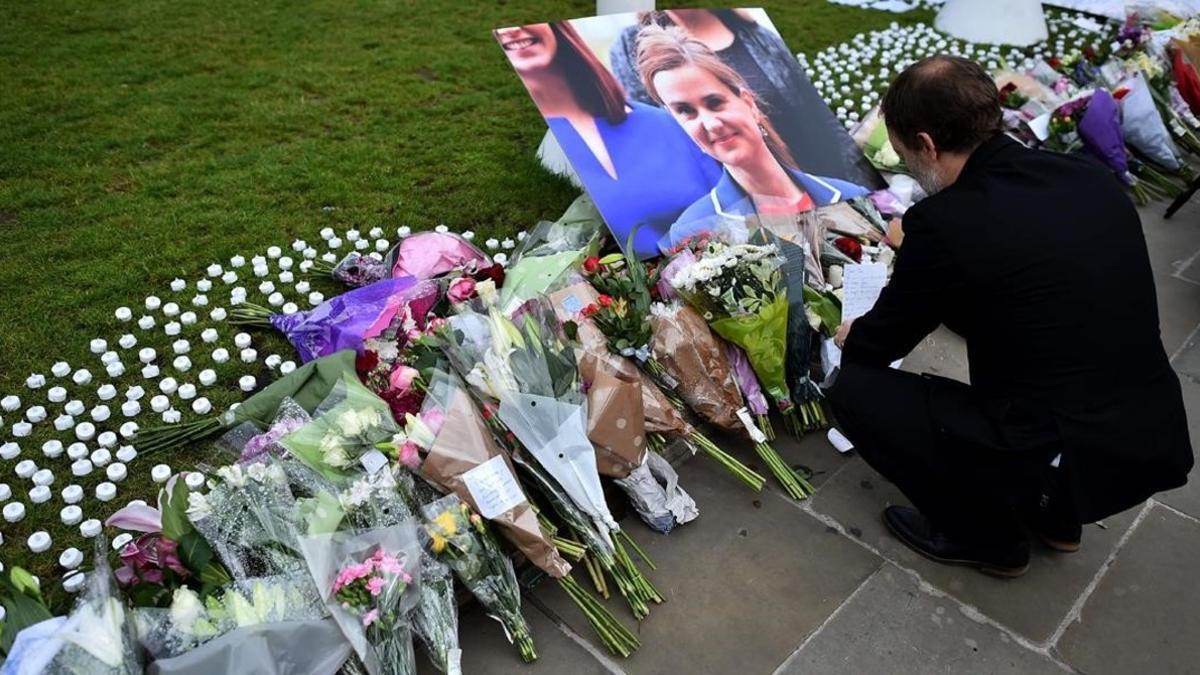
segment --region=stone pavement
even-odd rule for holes
[[[542,584],[527,596],[526,609],[542,658],[529,666],[520,663],[497,627],[474,606],[463,610],[464,673],[798,674],[803,673],[1056,673],[1179,673],[1200,671],[1200,480],[1098,524],[1085,526],[1082,551],[1065,555],[1036,548],[1029,574],[1017,580],[999,580],[968,570],[937,565],[908,551],[888,534],[879,517],[884,506],[905,501],[898,491],[857,458],[839,456],[819,434],[777,445],[787,460],[814,470],[816,497],[797,505],[771,489],[754,496],[702,458],[679,466],[682,482],[701,507],[701,519],[666,536],[652,534],[631,518],[624,524],[660,566],[650,577],[668,599],[639,628],[644,647],[628,660],[614,660],[592,643],[586,623],[555,585]],[[1163,341],[1181,378],[1194,440],[1200,438],[1200,205],[1199,196],[1169,221],[1162,220],[1163,204],[1140,210],[1157,281]],[[906,360],[904,368],[966,379],[965,354],[957,337],[939,330]],[[633,621],[618,600],[608,606],[632,627]],[[749,448],[739,448],[742,457],[754,457]]]

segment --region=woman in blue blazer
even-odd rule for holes
[[[847,181],[808,174],[800,170],[743,78],[704,45],[676,28],[645,27],[638,37],[638,66],[648,92],[668,110],[698,147],[722,165],[722,176],[715,186],[685,209],[659,245],[667,250],[691,235],[718,226],[721,219],[744,220],[748,215],[798,213],[868,194],[868,189]]]

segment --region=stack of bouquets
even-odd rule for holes
[[[618,588],[639,619],[648,614],[650,602],[662,602],[661,596],[643,576],[615,536],[620,531],[606,504],[598,473],[596,454],[587,435],[585,398],[573,348],[566,342],[552,309],[541,299],[525,304],[514,321],[494,307],[460,308],[460,313],[449,319],[441,335],[443,349],[455,368],[487,404],[495,407],[497,419],[530,456],[528,477],[535,482],[559,515],[585,543],[600,565],[617,580]],[[602,582],[595,573],[592,578],[600,588]]]
[[[589,424],[593,414],[592,409],[604,403],[594,395],[596,381],[619,382],[621,387],[630,389],[628,398],[640,398],[644,430],[650,443],[662,445],[661,436],[666,435],[683,439],[715,460],[730,473],[756,491],[761,490],[764,479],[720,448],[706,436],[684,420],[674,404],[650,378],[636,367],[630,359],[614,353],[608,348],[608,340],[592,319],[582,314],[582,309],[596,303],[599,296],[588,282],[579,281],[551,293],[548,299],[561,321],[574,324],[577,364],[584,381],[592,383],[589,393]],[[714,397],[707,394],[712,371],[693,368],[677,369],[679,352],[691,350],[697,343],[720,345],[704,322],[699,322],[700,332],[694,332],[695,326],[682,330],[682,324],[661,318],[651,306],[652,350],[662,355],[661,362],[666,376],[676,383],[678,392],[686,402],[706,418],[722,406],[707,407],[706,402],[730,402],[724,397],[731,389],[722,390]],[[597,424],[590,429],[591,438],[598,448],[613,447],[612,434],[602,433],[605,425]],[[616,475],[620,462],[614,461],[611,475]],[[740,401],[735,388],[732,395]],[[636,382],[637,390],[629,386]]]
[[[734,244],[709,241],[694,251],[695,261],[680,267],[671,280],[672,285],[700,314],[719,335],[743,349],[765,390],[793,430],[800,428],[786,374],[788,311],[788,300],[781,269],[783,262],[776,245]],[[800,500],[813,490],[806,480],[789,467],[765,441],[765,436],[758,432],[756,449],[789,494]]]

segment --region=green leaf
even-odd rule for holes
[[[162,508],[163,536],[175,542],[181,542],[186,535],[194,529],[185,513],[187,506],[190,491],[185,481],[180,478],[175,481],[172,491]]]
[[[205,588],[214,589],[229,583],[233,580],[227,570],[219,564],[214,562],[204,569],[200,575],[200,579]]]
[[[191,530],[178,541],[178,553],[185,567],[196,576],[200,576],[212,561],[213,553],[209,544],[197,530]]]
[[[618,252],[607,255],[601,258],[599,262],[603,265],[612,265],[623,260],[624,258],[623,254]]]
[[[0,626],[0,652],[6,655],[19,632],[27,627],[53,617],[41,599],[40,593],[33,584],[31,574],[19,567],[12,567],[7,575],[0,575],[0,585],[3,591],[0,601],[3,605],[6,615]],[[19,589],[18,584],[26,589],[32,587],[32,592]]]
[[[166,607],[169,603],[171,595],[167,588],[159,584],[143,583],[139,583],[128,590],[127,594],[134,606],[141,607]]]
[[[40,601],[41,597],[40,589],[32,574],[23,568],[15,565],[10,572],[10,579],[16,591]]]

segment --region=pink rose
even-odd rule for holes
[[[418,446],[410,441],[406,441],[399,449],[399,460],[403,465],[411,470],[416,471],[420,464],[420,456]]]
[[[406,365],[400,365],[389,375],[389,382],[391,387],[401,392],[407,392],[411,390],[414,381],[419,377],[419,373],[416,369]]]
[[[448,300],[452,303],[459,303],[470,299],[475,296],[475,290],[476,282],[470,277],[463,276],[456,279],[450,284],[447,293]]]
[[[445,415],[440,409],[432,408],[422,415],[422,419],[432,432],[435,437],[439,434],[442,427],[445,421]]]

